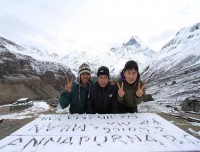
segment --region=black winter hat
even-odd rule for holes
[[[110,76],[109,73],[109,69],[107,67],[103,66],[102,66],[98,69],[97,74],[97,76],[102,75],[107,75],[109,77]]]

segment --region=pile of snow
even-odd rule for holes
[[[69,106],[64,109],[62,109],[59,103],[58,103],[55,113],[60,114],[68,114],[69,112],[69,107],[71,106]]]

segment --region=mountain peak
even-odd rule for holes
[[[133,35],[128,42],[124,44],[123,42],[123,46],[125,47],[135,45],[136,46],[140,46],[140,45],[137,40]]]

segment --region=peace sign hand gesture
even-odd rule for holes
[[[140,82],[138,85],[138,90],[136,92],[137,97],[139,97],[143,96],[144,92],[143,90],[145,86],[145,83],[141,88],[140,86]]]
[[[73,78],[69,79],[68,78],[65,86],[65,90],[68,92],[71,92],[72,88]]]
[[[118,82],[117,84],[119,89],[118,90],[118,94],[121,98],[122,97],[126,94],[125,93],[123,89],[123,83],[122,81],[122,85],[121,88]]]

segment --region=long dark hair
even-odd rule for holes
[[[121,76],[122,80],[126,80],[125,79],[124,75],[125,71],[129,70],[133,70],[133,69],[137,71],[137,78],[135,82],[137,85],[138,83],[138,82],[140,79],[140,77],[138,65],[134,60],[131,60],[127,61],[125,65],[123,71],[122,69]]]

